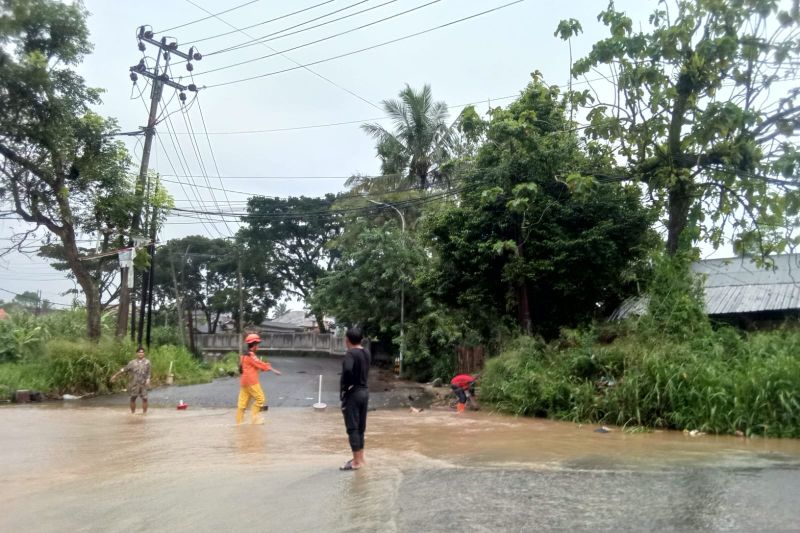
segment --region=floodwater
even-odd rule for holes
[[[369,414],[367,433],[367,468],[356,472],[340,472],[337,467],[348,457],[346,434],[336,405],[321,413],[305,408],[270,409],[265,426],[234,426],[232,409],[152,409],[147,416],[127,414],[124,408],[65,406],[13,406],[0,409],[0,531],[72,532],[193,531],[382,531],[502,531],[614,529],[623,530],[787,530],[800,528],[800,441],[687,436],[672,431],[645,434],[595,433],[593,427],[478,412],[458,416],[448,411],[378,410]]]

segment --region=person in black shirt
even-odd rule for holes
[[[342,466],[340,470],[357,470],[365,465],[364,452],[364,440],[369,396],[367,383],[370,363],[370,354],[361,344],[363,337],[361,331],[357,328],[347,329],[345,342],[347,349],[343,362],[340,384],[340,391],[341,407],[353,457]]]

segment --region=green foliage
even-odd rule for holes
[[[248,214],[244,219],[246,226],[241,229],[238,236],[242,245],[246,246],[248,259],[257,265],[261,265],[276,276],[283,294],[288,294],[310,301],[317,282],[336,263],[337,253],[328,249],[328,244],[341,233],[341,221],[331,210],[336,198],[332,193],[320,198],[296,197],[286,199],[254,197],[249,200]],[[322,331],[322,313],[318,310],[313,310]]]
[[[127,354],[135,352],[124,349],[131,347],[123,343],[104,342],[97,344],[84,341],[77,341],[62,339],[55,339],[47,344],[43,357],[31,364],[40,366],[42,372],[47,378],[47,392],[81,394],[92,392],[106,393],[112,389],[108,378],[123,365]]]
[[[423,221],[435,260],[421,280],[426,291],[438,302],[454,309],[466,309],[487,328],[508,318],[516,318],[521,327],[549,336],[556,335],[560,326],[580,324],[611,311],[628,294],[636,290],[637,283],[647,278],[643,260],[656,239],[650,228],[654,218],[641,205],[638,189],[603,183],[589,192],[563,182],[575,169],[588,164],[605,165],[605,158],[584,153],[565,115],[565,105],[559,98],[558,89],[546,86],[536,78],[508,109],[494,109],[486,126],[486,141],[478,151],[475,171],[463,179],[467,189],[459,203],[429,211]]]
[[[90,50],[85,10],[80,2],[56,2],[48,0],[3,0],[0,24],[0,125],[0,200],[34,229],[44,228],[59,241],[63,257],[85,294],[87,310],[87,335],[96,341],[100,337],[101,287],[102,270],[79,258],[85,251],[78,248],[75,236],[83,232],[87,234],[112,227],[119,235],[126,229],[112,224],[110,212],[121,214],[131,195],[127,170],[129,161],[123,142],[114,139],[115,122],[97,115],[91,108],[100,103],[100,91],[86,86],[75,67]]]
[[[666,342],[646,330],[619,337],[609,344],[603,342],[599,331],[565,332],[559,340],[547,345],[530,338],[517,339],[499,356],[489,361],[482,378],[481,400],[509,412],[583,422],[611,423],[623,426],[692,429],[715,433],[743,433],[783,437],[800,437],[800,360],[796,356],[800,343],[800,330],[793,328],[744,335],[725,327],[696,338]]]
[[[336,317],[338,323],[361,326],[367,335],[389,339],[399,336],[401,291],[405,297],[406,320],[413,320],[420,305],[420,291],[413,283],[414,273],[420,269],[425,261],[424,251],[413,235],[403,234],[398,224],[390,223],[380,228],[354,222],[348,226],[346,233],[332,243],[331,248],[339,258],[335,267],[320,279],[314,294],[313,305]]]
[[[404,359],[404,374],[421,381],[428,381],[438,377],[447,383],[456,371],[456,350],[459,345],[472,343],[477,345],[481,340],[477,334],[469,328],[470,321],[465,314],[436,305],[428,299],[416,311],[414,320],[407,324]]]
[[[176,328],[169,326],[157,326],[152,328],[151,333],[151,340],[152,346],[173,345],[177,346],[181,345],[181,339],[178,331]]]
[[[647,328],[657,335],[664,335],[681,340],[705,337],[710,331],[711,325],[705,311],[702,280],[691,274],[689,257],[680,253],[674,256],[662,255],[655,259],[654,276],[648,287],[649,303],[648,311],[639,327],[643,329]]]
[[[448,158],[452,134],[448,121],[448,109],[446,103],[434,101],[430,85],[424,85],[421,91],[416,91],[407,85],[399,94],[399,100],[385,100],[381,103],[387,115],[393,119],[395,130],[391,133],[379,124],[365,124],[361,127],[377,141],[376,150],[381,162],[381,172],[385,175],[400,175],[402,182],[393,181],[402,187],[418,186],[422,191],[431,185],[440,185],[439,181],[443,181],[439,168]],[[348,182],[360,193],[373,188],[368,179]]]
[[[125,387],[124,380],[112,385],[109,378],[135,356],[135,347],[129,342],[118,342],[107,340],[95,343],[84,340],[70,340],[62,338],[56,338],[44,344],[41,351],[20,363],[0,363],[0,398],[9,398],[15,390],[22,388],[57,394],[107,393]],[[165,382],[172,361],[175,383],[184,385],[209,381],[213,377],[212,371],[202,366],[185,348],[168,345],[152,348],[147,355],[151,363],[152,372],[151,385],[157,386]]]
[[[596,42],[587,56],[574,64],[573,74],[577,78],[592,72],[608,72],[616,94],[607,100],[595,100],[603,92],[591,88],[571,95],[570,100],[586,109],[589,125],[585,134],[605,150],[613,150],[621,166],[614,173],[646,184],[657,207],[665,209],[668,253],[688,250],[692,243],[702,238],[718,248],[734,232],[737,251],[767,254],[797,244],[797,237],[787,230],[797,226],[800,195],[797,185],[797,171],[800,155],[794,140],[800,126],[800,93],[790,81],[796,79],[800,49],[800,12],[795,1],[790,11],[784,11],[790,2],[764,1],[741,2],[668,0],[659,2],[646,28],[642,28],[610,2],[598,18],[608,29],[608,36]],[[576,20],[561,21],[555,33],[565,40],[574,39],[581,29]],[[609,175],[605,169],[591,168],[585,173],[599,177]]]
[[[48,332],[40,325],[36,325],[29,315],[17,313],[7,320],[0,321],[0,363],[20,361],[33,355],[40,346]]]
[[[165,383],[171,363],[173,363],[172,371],[174,376],[175,383],[179,385],[187,385],[207,382],[216,377],[210,369],[206,367],[184,347],[171,345],[163,345],[150,348],[147,356],[151,363],[152,374],[151,383],[155,386]],[[126,360],[132,359],[134,355],[127,355]],[[134,354],[133,350],[129,354]]]
[[[38,318],[36,322],[42,325],[43,329],[47,330],[47,338],[57,338],[59,337],[77,339],[84,337],[86,332],[86,327],[87,313],[85,309],[73,309],[75,310],[59,311],[49,313]],[[101,316],[100,325],[100,330],[103,335],[109,334],[114,326],[115,315],[111,313],[105,313]]]
[[[86,313],[84,309],[52,312],[37,317],[32,314],[21,312],[15,313],[7,320],[0,321],[0,362],[23,361],[33,358],[43,350],[46,342],[54,338],[71,338],[78,339],[85,335],[86,329]],[[113,315],[106,314],[101,317],[101,330],[106,333],[110,330]]]
[[[240,355],[236,352],[228,352],[222,359],[215,363],[214,362],[212,370],[214,378],[227,377],[233,377],[239,375],[239,365]]]
[[[238,324],[239,308],[238,276],[241,269],[244,312],[244,324],[261,323],[282,289],[276,274],[268,269],[261,254],[251,254],[240,244],[223,239],[211,239],[200,236],[190,236],[171,240],[156,249],[156,274],[154,282],[154,294],[162,309],[173,304],[177,305],[179,299],[181,309],[198,309],[204,313],[211,332],[215,333],[221,313],[230,313]],[[164,342],[180,343],[177,337]]]

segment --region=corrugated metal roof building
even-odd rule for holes
[[[776,319],[800,314],[800,254],[784,254],[770,257],[775,265],[766,268],[757,266],[752,259],[746,257],[704,260],[692,264],[692,271],[704,277],[704,294],[706,311],[710,316],[722,318],[742,317]],[[647,306],[647,296],[641,296],[628,299],[612,314],[612,319],[620,319],[645,313]]]

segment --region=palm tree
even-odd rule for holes
[[[400,92],[398,100],[383,100],[382,106],[394,124],[394,133],[390,132],[378,124],[363,124],[362,128],[377,140],[376,150],[381,162],[381,173],[396,185],[403,184],[418,186],[422,190],[436,184],[439,177],[438,168],[447,159],[451,140],[451,127],[448,123],[448,108],[444,102],[434,102],[430,86],[426,84],[421,91],[416,91],[407,84],[405,88]]]

